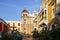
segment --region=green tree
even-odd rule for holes
[[[19,33],[16,29],[16,31],[12,32],[11,36],[12,36],[14,40],[22,40],[23,39],[23,35],[21,33],[20,35],[20,31]]]
[[[11,40],[11,37],[9,33],[8,35],[8,33],[3,31],[2,34],[2,40]]]
[[[22,40],[23,38],[22,34],[19,33],[21,32],[15,31],[14,31],[10,33],[9,34],[4,32],[2,32],[2,40]]]
[[[39,36],[39,34],[37,30],[36,31],[36,27],[33,32],[33,38],[38,38]]]
[[[60,28],[56,28],[56,29],[51,31],[50,35],[51,35],[52,40],[60,40]]]
[[[40,34],[39,38],[41,39],[39,40],[50,40],[50,31],[48,30],[44,31],[43,30]]]

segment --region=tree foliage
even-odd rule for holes
[[[39,36],[40,40],[60,40],[60,28],[56,28],[58,29],[50,30],[52,31],[47,30],[40,33],[40,38]]]
[[[10,34],[3,32],[2,33],[2,40],[22,40],[23,37],[22,34],[19,33],[21,32],[16,31],[9,33]]]
[[[33,34],[33,38],[38,38],[39,36],[39,34],[37,30],[35,29],[34,28]]]

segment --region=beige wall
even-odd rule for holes
[[[17,29],[20,33],[21,31],[21,21],[6,21],[9,25],[10,23],[10,27],[13,27],[13,23],[14,23],[16,28],[14,29]],[[13,30],[13,28],[9,28],[12,30]],[[20,27],[19,25],[20,23]]]
[[[22,23],[23,24],[25,25],[23,25],[22,29],[22,32],[25,32],[27,34],[31,34],[33,30],[34,26],[34,25],[33,21],[34,17],[31,17],[27,16],[29,17],[25,18],[26,19],[26,23],[24,24],[24,21],[25,22],[23,18]],[[26,30],[24,30],[25,27]]]

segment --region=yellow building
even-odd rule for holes
[[[50,29],[52,26],[52,24],[55,24],[51,22],[55,22],[52,20],[55,18],[56,14],[56,0],[49,0],[48,11],[48,25]]]
[[[37,27],[41,28],[40,29],[40,30],[44,29],[42,30],[51,30],[52,28],[53,23],[54,25],[54,20],[53,19],[55,18],[56,14],[56,0],[42,0],[42,3],[39,13],[38,12],[39,17],[37,15],[36,19],[37,17],[40,19],[37,20],[39,25]],[[39,20],[41,21],[38,21]],[[37,22],[36,21],[36,23],[37,23]]]

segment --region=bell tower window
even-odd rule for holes
[[[27,16],[27,14],[23,14],[23,16]]]

